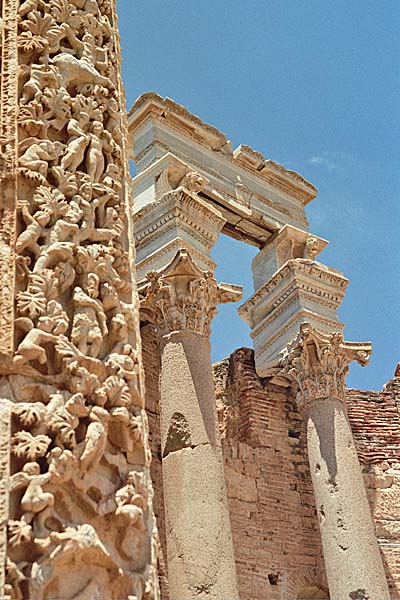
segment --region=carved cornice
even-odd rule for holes
[[[202,244],[206,240],[214,244],[219,231],[225,223],[225,219],[213,209],[207,206],[199,199],[193,196],[182,188],[166,193],[159,201],[150,204],[146,206],[134,215],[134,223],[136,228],[135,237],[136,248],[142,244],[146,245],[152,240],[159,236],[158,231],[164,229],[167,223],[174,221],[178,221],[182,224],[186,224],[189,228],[189,232],[193,234],[198,233],[202,237],[196,237]],[[149,219],[153,213],[156,220],[149,222]]]
[[[142,260],[137,261],[136,266],[137,272],[145,274],[146,270],[152,270],[147,267],[149,266],[157,260],[169,253],[173,250],[177,251],[179,249],[186,248],[196,260],[205,263],[209,268],[209,270],[214,270],[217,265],[212,259],[197,250],[193,247],[188,247],[184,239],[178,238],[166,244]]]
[[[324,283],[333,285],[339,289],[343,290],[343,296],[349,281],[338,271],[326,267],[318,262],[307,259],[291,259],[284,264],[267,283],[262,286],[255,294],[240,307],[239,312],[242,316],[255,309],[259,303],[271,293],[282,281],[291,277],[297,277],[303,275],[310,276]],[[302,286],[304,290],[315,292],[314,287],[306,287]]]
[[[204,336],[209,336],[211,320],[216,313],[216,305],[239,300],[242,294],[242,287],[226,284],[218,284],[211,271],[205,272],[197,267],[187,250],[181,248],[168,266],[160,271],[149,272],[145,280],[139,284],[139,293],[142,297],[141,304],[142,311],[157,328],[158,334],[162,337],[171,333],[181,331],[189,331]]]
[[[171,202],[175,202],[179,206],[186,206],[193,209],[213,223],[219,226],[221,222],[226,220],[213,208],[206,204],[196,195],[181,187],[166,193],[160,199],[145,206],[133,216],[134,223],[140,222],[143,217],[152,213],[158,208],[166,205]]]
[[[313,401],[329,398],[335,398],[345,402],[346,396],[345,383],[350,363],[355,360],[362,366],[368,364],[372,350],[371,342],[361,343],[344,342],[342,333],[338,332],[326,334],[311,327],[307,322],[300,326],[300,331],[296,339],[284,350],[280,363],[282,369],[279,375],[289,381],[295,394],[299,408],[304,411]]]
[[[149,93],[138,98],[129,112],[129,124],[130,130],[135,135],[147,120],[157,120],[158,124],[176,132],[181,136],[190,139],[191,144],[201,146],[223,155],[224,159],[244,171],[259,179],[267,181],[270,185],[305,205],[317,195],[317,189],[301,175],[278,164],[271,160],[266,160],[262,154],[247,146],[243,145],[232,151],[231,145],[224,134],[212,126],[204,122],[195,115],[191,114],[187,109],[168,98],[163,99],[160,95]],[[142,158],[143,151],[136,158],[136,162]],[[163,145],[157,142],[158,148]]]

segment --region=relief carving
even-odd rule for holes
[[[138,346],[139,325],[138,310],[134,303],[129,260],[123,177],[126,170],[123,149],[123,99],[119,92],[119,65],[114,3],[107,0],[22,0],[17,13],[19,54],[18,167],[18,190],[16,238],[15,345],[10,374],[15,380],[16,401],[12,406],[13,434],[11,439],[12,471],[10,480],[11,512],[8,530],[8,556],[5,591],[12,600],[92,600],[96,598],[140,600],[158,598],[155,570],[155,536],[148,469],[150,461],[143,404],[142,376]]]
[[[350,363],[355,360],[362,366],[368,365],[373,346],[369,343],[351,343],[343,341],[343,334],[338,332],[330,334],[324,333],[311,327],[307,322],[300,326],[299,336],[284,350],[280,363],[282,369],[279,374],[290,382],[296,397],[299,408],[304,411],[313,401],[331,397],[346,402],[346,390],[345,385]]]
[[[139,285],[139,292],[142,296],[141,307],[142,311],[155,325],[160,336],[166,335],[173,332],[186,330],[205,336],[209,336],[211,322],[217,311],[215,305],[239,300],[242,294],[242,288],[239,286],[217,283],[211,271],[207,272],[203,271],[194,263],[187,250],[181,249],[170,263],[163,270],[148,272],[146,281]]]

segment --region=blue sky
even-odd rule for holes
[[[330,244],[320,256],[322,262],[343,271],[351,281],[339,317],[346,323],[345,336],[350,341],[372,340],[375,352],[368,368],[352,367],[347,384],[366,389],[379,389],[391,377],[400,358],[400,218],[399,111],[400,6],[398,1],[344,0],[245,0],[118,0],[120,27],[124,59],[123,71],[129,107],[142,92],[151,90],[172,98],[227,134],[234,146],[245,143],[262,152],[265,156],[301,173],[319,188],[319,194],[307,210],[311,232],[329,240]],[[219,265],[216,275],[219,280],[245,285],[245,299],[252,293],[250,262],[256,250],[222,236],[213,253]],[[247,327],[238,317],[234,306],[221,308],[214,322],[212,341],[212,359],[221,359],[238,347],[251,345]]]

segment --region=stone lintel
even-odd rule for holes
[[[134,133],[142,126],[144,122],[150,119],[158,120],[162,119],[183,136],[194,140],[213,151],[218,152],[228,157],[244,168],[260,173],[265,177],[267,172],[275,175],[277,181],[279,177],[288,184],[303,191],[305,204],[316,196],[318,190],[303,177],[294,171],[287,169],[275,162],[265,158],[262,154],[245,145],[241,145],[232,151],[231,143],[223,133],[213,126],[206,123],[170,98],[163,99],[160,95],[150,92],[142,95],[136,100],[129,113],[129,128],[134,138]]]
[[[180,187],[172,191],[168,191],[162,195],[160,199],[144,207],[134,215],[135,235],[138,274],[139,278],[144,277],[148,271],[165,267],[176,254],[177,246],[189,249],[192,253],[195,261],[205,270],[212,268],[214,264],[210,257],[210,251],[216,242],[219,233],[225,222],[220,213],[201,199],[198,194],[183,187]]]
[[[251,326],[251,336],[254,341],[256,372],[262,377],[269,376],[276,372],[280,354],[289,343],[295,338],[302,323],[309,322],[316,328],[328,333],[340,330],[344,327],[339,321],[336,312],[343,299],[348,281],[341,273],[309,259],[293,259],[286,262],[267,283],[263,286],[239,308],[239,315]]]
[[[148,320],[154,323],[161,337],[177,332],[188,331],[204,336],[209,336],[211,322],[216,312],[216,304],[238,301],[242,295],[242,286],[223,283],[218,284],[213,275],[212,271],[204,271],[198,267],[186,249],[180,249],[170,263],[164,269],[149,272],[145,280],[139,282],[138,288],[141,299],[141,306],[142,312]]]
[[[234,152],[226,136],[213,127],[206,124],[170,99],[164,99],[152,93],[141,96],[130,111],[129,121],[132,155],[136,163],[137,173],[134,182],[134,196],[139,207],[157,197],[155,178],[159,175],[157,171],[168,155],[173,178],[187,168],[197,171],[209,181],[201,193],[205,200],[220,210],[226,220],[225,233],[261,248],[273,233],[287,224],[300,228],[307,228],[308,224],[303,206],[317,195],[317,189],[298,174],[264,158],[261,154],[242,144]]]

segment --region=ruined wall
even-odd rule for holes
[[[256,376],[252,350],[242,349],[232,354],[230,358],[215,366],[215,371],[221,426],[225,429],[224,446],[226,462],[225,470],[229,495],[237,566],[242,600],[251,600],[262,597],[270,599],[295,599],[300,592],[300,597],[327,597],[303,595],[317,588],[326,589],[322,553],[306,451],[303,424],[293,400],[287,390],[272,385]],[[383,557],[392,600],[400,597],[400,525],[399,521],[400,465],[400,418],[399,414],[400,378],[396,376],[381,393],[349,389],[348,398],[349,416],[376,526],[376,530]]]
[[[364,479],[376,527],[376,532],[382,553],[389,586],[391,600],[400,598],[400,372],[398,368],[395,377],[387,383],[382,392],[361,391],[350,389],[348,395],[348,407],[350,420],[361,464],[363,469]]]
[[[328,598],[321,544],[306,450],[303,421],[287,389],[272,385],[259,378],[255,372],[252,349],[240,349],[214,367],[218,408],[225,460],[225,469],[240,595],[241,600],[294,600],[298,598]],[[400,379],[396,376],[381,393],[349,389],[348,398],[349,415],[372,509],[390,588],[391,600],[400,598]],[[150,424],[153,459],[154,503],[165,561],[165,553],[161,463],[159,455],[158,394],[157,386],[158,372],[155,341],[151,328],[147,326],[143,331],[144,359],[147,387],[146,401]],[[161,582],[164,600],[168,600],[165,571],[162,566]]]
[[[241,600],[252,600],[260,597],[275,600],[296,598],[298,591],[313,587],[327,590],[318,524],[315,515],[314,499],[305,446],[303,422],[290,395],[282,388],[264,383],[255,373],[252,350],[242,349],[237,351],[227,360],[215,366],[216,383],[220,420],[224,433],[225,475],[227,483]]]

